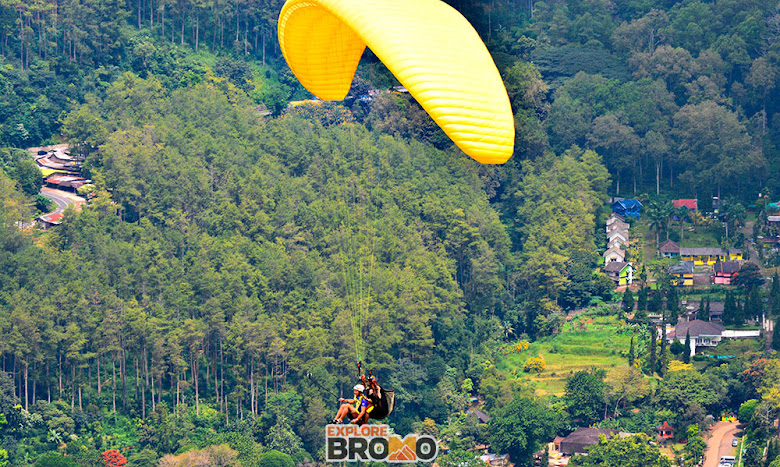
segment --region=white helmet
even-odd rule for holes
[[[355,390],[360,391],[358,392],[363,392],[365,389],[365,387],[361,384],[357,384],[352,388]]]

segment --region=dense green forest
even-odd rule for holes
[[[613,281],[597,272],[609,193],[647,198],[698,197],[703,208],[712,195],[751,203],[759,191],[780,196],[780,88],[780,10],[773,2],[613,2],[449,1],[478,29],[505,80],[516,122],[516,153],[504,167],[480,166],[456,149],[416,103],[405,95],[382,93],[369,102],[355,98],[398,83],[368,51],[346,102],[286,106],[288,101],[310,97],[285,65],[277,46],[275,22],[283,1],[61,0],[0,0],[0,253],[0,448],[11,465],[106,465],[99,454],[110,447],[122,450],[134,466],[158,465],[159,457],[190,451],[217,457],[214,446],[227,444],[243,466],[322,459],[322,428],[337,408],[328,392],[350,394],[357,356],[374,369],[381,382],[396,389],[397,407],[388,423],[399,433],[427,431],[462,449],[488,440],[525,465],[539,444],[585,420],[595,423],[607,397],[602,373],[582,371],[562,398],[535,399],[533,389],[494,367],[503,342],[540,339],[560,331],[566,310],[613,299]],[[80,212],[68,211],[61,227],[42,235],[18,228],[33,216],[39,182],[24,148],[64,141],[85,158],[84,173],[95,182],[97,196]],[[704,410],[735,410],[774,378],[750,379],[747,362],[701,374],[688,370],[668,379],[655,395],[636,397],[689,425],[703,421]],[[468,397],[480,397],[495,420],[485,428],[462,415]],[[523,423],[541,427],[521,445],[506,440]],[[650,431],[656,419],[643,412],[620,427]],[[690,386],[710,395],[686,393],[684,404],[677,397]],[[359,310],[366,324],[352,324]]]

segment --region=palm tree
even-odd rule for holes
[[[655,231],[656,237],[656,248],[660,242],[660,232],[666,228],[668,220],[667,214],[660,203],[653,201],[648,204],[645,214],[649,228]]]
[[[726,199],[721,207],[721,212],[726,225],[726,241],[728,241],[729,233],[729,228],[735,229],[744,224],[746,217],[746,210],[742,204],[731,199]]]
[[[679,221],[680,227],[680,242],[682,243],[684,236],[684,221],[690,217],[690,212],[686,206],[681,206],[675,210]]]

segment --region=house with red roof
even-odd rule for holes
[[[62,223],[63,212],[54,212],[56,213],[46,214],[38,217],[37,220],[39,227],[44,230],[47,230],[52,227]]]
[[[678,199],[672,201],[674,207],[678,209],[684,206],[690,211],[694,211],[698,209],[697,203],[697,199]]]
[[[733,278],[736,276],[740,269],[740,263],[736,261],[729,261],[725,262],[720,262],[713,264],[714,284],[731,285]]]
[[[663,424],[657,427],[658,439],[663,440],[673,438],[674,434],[674,429],[669,425],[667,421],[664,421]]]

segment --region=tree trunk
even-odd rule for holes
[[[141,355],[142,361],[142,367],[144,374],[144,383],[142,393],[142,419],[146,419],[146,394],[149,384],[148,367],[146,359],[146,349],[144,348]]]
[[[58,370],[58,382],[59,398],[62,399],[63,386],[62,379],[62,356],[60,353],[59,357]]]
[[[115,358],[113,358],[112,361],[112,409],[115,414],[116,412],[116,373]]]
[[[123,409],[127,409],[128,397],[128,390],[126,376],[127,376],[126,367],[126,352],[123,346],[121,350],[120,371],[120,375],[122,380],[123,400]]]
[[[29,375],[28,370],[28,366],[25,362],[23,370],[24,384],[24,388],[25,410],[29,411],[29,400],[28,377]]]

